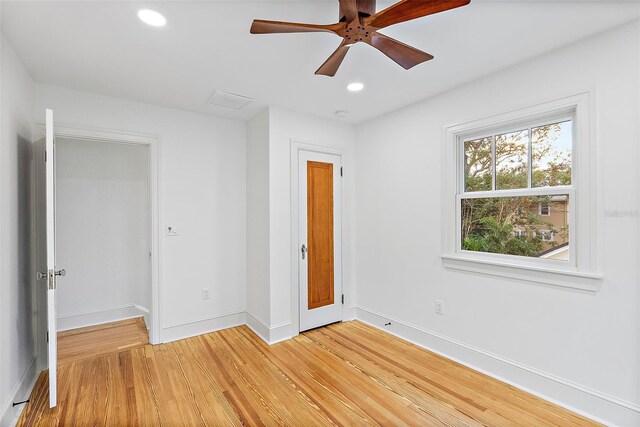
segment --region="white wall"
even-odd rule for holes
[[[358,316],[381,327],[389,318],[394,320],[389,330],[588,413],[624,425],[640,425],[640,312],[638,219],[640,189],[638,116],[639,110],[639,35],[637,22],[548,54],[399,111],[359,125],[357,132],[356,255]],[[592,89],[596,92],[597,141],[601,203],[597,212],[604,239],[602,249],[605,280],[599,293],[584,292],[448,270],[441,267],[441,189],[444,128]],[[435,298],[445,301],[445,316],[435,315]],[[604,212],[617,210],[636,213],[626,217],[606,217]]]
[[[57,211],[56,232],[56,255],[58,267],[66,269],[68,273],[60,282],[57,299],[58,331],[119,320],[127,317],[145,315],[144,311],[136,310],[135,305],[150,308],[150,284],[151,261],[149,193],[149,146],[144,146],[58,138],[56,142],[56,207]]]
[[[159,137],[158,151],[159,219],[162,230],[160,238],[160,340],[165,341],[243,323],[246,302],[245,127],[243,122],[150,105],[51,86],[36,84],[35,111],[36,121],[43,121],[45,108],[53,108],[56,123],[154,135]],[[175,226],[179,234],[171,237],[164,236],[164,226]],[[211,289],[211,299],[203,300],[201,291],[205,288]]]
[[[32,319],[31,219],[32,127],[33,82],[4,35],[0,33],[1,41],[1,70],[0,175],[0,402],[0,426],[6,425],[13,419],[15,412],[11,405],[13,401],[22,399],[35,373],[33,324]]]
[[[256,320],[249,318],[248,322],[253,322],[252,327],[259,329],[270,326],[270,302],[269,297],[270,281],[269,224],[270,220],[269,211],[269,110],[267,108],[247,123],[247,268],[247,313]],[[262,330],[263,335],[268,334]]]
[[[247,324],[267,342],[274,343],[298,334],[298,298],[294,295],[298,288],[297,249],[297,238],[292,231],[293,226],[297,231],[297,219],[292,211],[292,175],[291,160],[293,143],[300,143],[341,151],[346,172],[343,182],[343,285],[346,301],[344,318],[353,318],[353,310],[348,309],[354,300],[352,295],[354,279],[352,266],[353,228],[355,131],[352,126],[276,107],[270,107],[247,123],[247,191],[248,287]]]
[[[344,152],[343,162],[345,173],[343,180],[343,286],[345,292],[345,305],[347,309],[353,303],[352,292],[354,280],[352,265],[354,238],[353,228],[354,216],[354,183],[355,131],[352,126],[276,107],[270,107],[269,181],[270,195],[270,274],[271,328],[282,330],[276,334],[276,339],[297,333],[297,311],[298,301],[292,301],[292,286],[298,286],[297,265],[292,259],[292,248],[297,248],[297,242],[292,242],[291,185],[291,147],[292,141],[336,149]]]

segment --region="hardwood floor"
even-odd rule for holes
[[[149,342],[147,329],[143,317],[137,318],[60,332],[58,334],[58,366],[80,360],[143,346]]]
[[[59,365],[58,407],[51,410],[48,406],[47,373],[41,374],[18,425],[122,426],[141,425],[287,425],[302,426],[325,425],[418,425],[424,426],[599,425],[587,419],[359,322],[352,321],[310,331],[290,340],[271,346],[266,345],[246,325],[158,346],[148,345]]]

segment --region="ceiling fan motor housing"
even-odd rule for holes
[[[376,4],[376,0],[357,0],[357,10],[361,16],[370,16],[375,14]],[[339,21],[342,22],[346,21],[347,12],[343,6],[341,2],[339,10]]]

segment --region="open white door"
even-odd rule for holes
[[[341,230],[341,156],[302,150],[299,154],[299,276],[300,289],[299,330],[303,331],[343,320],[342,311]]]
[[[50,407],[55,407],[57,400],[57,341],[56,310],[56,277],[65,275],[65,270],[57,270],[55,263],[55,159],[55,148],[53,118],[53,110],[46,109],[45,149],[43,159],[45,174],[45,189],[44,194],[40,193],[41,200],[39,204],[40,208],[45,210],[46,225],[44,235],[38,238],[45,240],[44,245],[46,249],[46,272],[38,272],[38,279],[46,279],[47,298],[47,340],[49,379]],[[38,167],[43,167],[41,162]]]

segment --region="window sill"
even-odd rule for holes
[[[603,280],[603,276],[594,274],[522,265],[517,264],[476,259],[468,257],[452,255],[448,256],[443,255],[442,260],[443,266],[448,269],[459,270],[526,281],[531,282],[596,292],[600,289]]]

